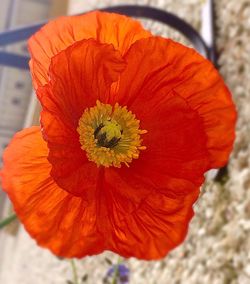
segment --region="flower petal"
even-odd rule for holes
[[[126,215],[124,221],[117,223],[117,232],[119,232],[119,237],[116,242],[117,251],[122,250],[124,255],[127,256],[135,255],[137,258],[150,260],[155,259],[159,259],[166,256],[168,252],[183,242],[186,236],[189,222],[193,216],[193,211],[192,206],[199,196],[199,189],[194,192],[181,198],[171,198],[162,194],[153,194],[148,197],[137,210],[130,215]],[[131,251],[131,247],[135,248],[133,252]]]
[[[78,121],[86,107],[92,106],[96,104],[96,100],[100,100],[104,101],[109,92],[110,86],[113,82],[117,81],[120,74],[124,69],[126,65],[119,52],[114,49],[112,45],[101,44],[92,39],[79,41],[75,43],[66,49],[62,51],[52,59],[49,71],[50,82],[37,90],[38,97],[43,107],[52,113],[61,116],[64,120],[64,122],[70,125],[74,128],[78,126]]]
[[[29,39],[29,48],[31,55],[30,67],[32,72],[33,82],[35,89],[39,86],[46,84],[49,80],[48,73],[51,58],[77,41],[92,38],[102,43],[112,44],[115,49],[119,50],[121,54],[125,54],[132,44],[139,39],[151,36],[150,32],[144,30],[140,23],[128,17],[116,14],[97,11],[78,16],[62,17],[50,22]]]
[[[48,248],[57,255],[65,257],[80,257],[95,254],[102,252],[105,247],[105,238],[98,228],[99,221],[105,225],[105,220],[101,218],[97,218],[97,203],[101,202],[101,199],[96,199],[96,191],[92,196],[88,195],[86,200],[72,195],[61,189],[50,176],[51,165],[47,160],[48,150],[47,146],[42,137],[39,127],[32,127],[17,133],[10,144],[4,152],[4,166],[1,172],[2,181],[2,185],[13,203],[16,212],[26,229],[37,242],[40,246]],[[84,180],[86,187],[90,178]],[[95,185],[97,182],[98,175],[95,175]]]
[[[105,193],[109,196],[105,198],[111,222],[116,229],[110,242],[116,252],[122,252],[125,257],[134,255],[139,258],[148,259],[158,259],[166,255],[169,251],[182,242],[186,235],[189,221],[193,215],[192,206],[199,194],[199,188],[204,179],[203,175],[207,165],[208,155],[205,144],[206,138],[203,131],[202,124],[197,113],[191,110],[183,98],[175,96],[164,102],[164,106],[158,111],[154,121],[147,117],[141,125],[148,127],[149,131],[143,137],[143,143],[148,148],[141,152],[139,158],[131,163],[130,167],[112,168],[105,169]],[[135,251],[130,251],[133,246]]]
[[[184,195],[200,186],[204,180],[204,173],[207,169],[208,165],[208,154],[206,146],[206,137],[204,131],[202,122],[198,114],[190,108],[184,99],[175,95],[158,104],[152,105],[150,110],[146,107],[137,107],[133,110],[141,120],[141,125],[142,129],[146,129],[148,133],[143,135],[143,144],[148,148],[141,152],[138,160],[133,161],[129,169],[121,169],[123,175],[125,170],[134,172],[141,177],[148,177],[148,183],[153,184],[158,190],[163,191],[167,196],[178,195]]]
[[[3,187],[9,196],[20,219],[29,233],[37,242],[40,246],[48,248],[57,255],[64,257],[81,257],[98,253],[106,249],[116,252],[125,257],[133,256],[144,259],[157,259],[165,256],[167,252],[179,244],[184,238],[187,232],[188,223],[193,215],[192,206],[199,194],[199,189],[194,190],[185,196],[170,197],[155,191],[152,185],[147,185],[147,181],[138,179],[134,176],[121,175],[117,172],[103,169],[96,176],[96,190],[89,189],[94,193],[85,199],[73,196],[60,188],[50,176],[51,165],[47,162],[48,149],[46,144],[42,138],[39,127],[32,127],[18,133],[4,152],[4,167],[1,173]],[[131,198],[127,193],[134,189],[136,195],[143,195],[142,191],[144,186],[147,194],[144,193],[144,199],[139,201]],[[138,201],[137,207],[130,207]],[[87,178],[84,183],[88,183]]]
[[[160,109],[167,107],[167,100],[175,96],[178,100],[183,99],[188,107],[199,115],[197,118],[202,123],[202,127],[206,137],[206,146],[209,157],[209,164],[207,168],[215,168],[224,166],[227,161],[233,144],[235,127],[236,114],[234,105],[232,101],[230,93],[219,74],[210,62],[204,58],[195,51],[171,40],[157,37],[138,40],[134,45],[133,45],[124,58],[128,64],[118,83],[114,83],[112,87],[113,97],[111,100],[116,101],[123,105],[127,105],[130,110],[134,112],[141,121],[143,128],[147,129],[147,125],[143,125],[143,121],[148,118],[149,120],[164,120],[167,124],[168,117],[160,116],[156,113],[165,111]],[[166,150],[165,148],[159,148],[159,155]],[[159,121],[159,126],[165,126]]]
[[[114,228],[112,235],[108,240],[108,246],[113,251],[125,257],[129,257],[134,256],[140,259],[145,259],[149,260],[162,258],[171,250],[183,241],[187,233],[189,223],[193,215],[193,211],[192,207],[199,195],[199,188],[197,187],[187,194],[182,196],[174,196],[166,195],[148,181],[151,179],[144,176],[140,179],[130,170],[130,175],[126,175],[122,172],[109,169],[105,171],[105,192],[109,218]],[[183,191],[189,192],[191,188],[185,188],[188,184],[182,184]],[[163,189],[167,192],[172,190]]]
[[[41,115],[41,123],[43,127],[43,134],[45,139],[48,143],[49,150],[49,160],[52,164],[52,175],[60,187],[62,187],[72,193],[77,195],[81,194],[82,188],[87,173],[86,168],[87,163],[89,168],[90,166],[85,153],[81,148],[77,129],[80,118],[86,108],[95,105],[97,100],[105,101],[109,93],[111,83],[117,80],[118,76],[125,66],[119,52],[114,50],[112,45],[101,44],[91,39],[81,41],[74,44],[62,51],[52,59],[49,73],[51,79],[49,83],[42,87],[38,88],[37,93],[43,108]],[[93,169],[96,164],[91,164]]]

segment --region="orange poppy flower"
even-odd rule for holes
[[[153,36],[136,21],[124,16],[100,12],[93,12],[85,15],[59,18],[47,24],[28,41],[31,57],[30,65],[35,89],[42,106],[41,127],[32,127],[17,133],[4,153],[4,165],[1,175],[4,190],[8,193],[18,216],[31,236],[42,246],[63,257],[81,257],[100,253],[105,250],[110,250],[126,257],[134,256],[143,259],[160,259],[184,240],[193,211],[192,206],[198,197],[200,186],[204,180],[204,174],[207,170],[225,165],[233,145],[236,113],[230,94],[222,79],[211,63],[193,50],[171,40]]]

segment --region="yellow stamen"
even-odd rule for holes
[[[95,106],[85,110],[83,114],[79,120],[79,124],[77,130],[80,136],[81,148],[86,151],[87,156],[89,160],[94,162],[99,166],[103,166],[108,167],[112,166],[120,168],[123,162],[127,167],[131,163],[133,159],[137,159],[141,150],[145,150],[146,146],[141,146],[142,140],[140,136],[148,131],[139,129],[140,121],[136,119],[134,114],[130,111],[128,111],[126,106],[122,107],[116,103],[114,107],[108,104],[104,104],[99,101],[97,101]]]

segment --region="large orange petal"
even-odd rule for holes
[[[199,189],[194,192],[181,198],[171,198],[162,194],[155,193],[146,198],[139,208],[139,209],[130,214],[125,216],[123,222],[119,222],[119,219],[116,219],[116,226],[117,238],[114,244],[117,252],[122,250],[124,256],[128,256],[135,255],[137,258],[150,260],[154,259],[154,260],[162,258],[166,256],[168,252],[183,242],[187,233],[189,223],[194,214],[192,207],[194,203],[197,199],[199,194]],[[131,251],[131,247],[134,247],[134,252]]]
[[[133,256],[144,259],[157,259],[165,256],[167,252],[182,242],[186,235],[189,221],[193,215],[192,206],[199,194],[199,188],[184,196],[170,197],[156,190],[147,180],[137,179],[134,175],[128,176],[119,176],[119,172],[101,169],[95,176],[95,189],[89,188],[90,193],[85,195],[85,199],[71,195],[59,187],[50,176],[51,165],[47,162],[48,149],[46,144],[42,138],[39,127],[32,127],[18,133],[4,152],[4,167],[1,173],[3,187],[13,203],[16,212],[26,229],[39,245],[49,249],[57,255],[64,257],[81,257],[102,252],[106,248],[126,257]],[[136,190],[135,196],[144,196],[143,200],[130,197],[127,193]],[[87,185],[90,181],[85,177],[84,181]],[[142,192],[145,186],[146,193]]]
[[[235,107],[232,101],[230,93],[219,74],[210,62],[205,59],[194,50],[172,41],[158,37],[153,37],[138,41],[133,45],[124,58],[128,64],[119,81],[112,86],[113,96],[110,100],[117,101],[123,105],[127,105],[130,110],[134,112],[141,121],[142,127],[148,130],[145,121],[154,121],[156,128],[159,121],[159,127],[164,127],[163,119],[168,125],[168,117],[164,115],[164,109],[168,107],[168,103],[177,100],[183,99],[183,103],[197,114],[197,121],[202,122],[202,127],[206,137],[206,146],[209,156],[209,163],[208,168],[215,168],[223,166],[227,162],[233,143],[235,135],[235,124],[236,116]],[[163,148],[159,148],[159,155],[168,149]],[[154,130],[147,135],[154,135]],[[168,102],[171,97],[176,98]],[[180,123],[179,128],[184,127]],[[162,117],[157,113],[162,113]],[[189,158],[192,159],[191,153]]]
[[[159,191],[159,188],[150,181],[150,177],[138,177],[132,170],[129,176],[121,172],[109,169],[105,171],[105,180],[104,193],[106,196],[107,207],[109,219],[114,229],[111,232],[111,236],[108,240],[108,246],[111,250],[120,254],[126,257],[134,256],[141,259],[159,259],[165,256],[171,250],[183,241],[187,233],[189,222],[193,215],[193,211],[192,207],[199,195],[199,187],[194,188],[191,192],[181,196],[171,196]],[[190,185],[183,183],[182,190],[186,192],[190,191]],[[165,187],[164,192],[172,191],[171,187],[168,191]]]
[[[204,133],[203,126],[198,114],[189,107],[182,97],[172,96],[173,97],[163,102],[159,105],[154,105],[151,110],[142,107],[141,109],[137,108],[139,118],[142,117],[141,124],[142,129],[147,129],[148,133],[143,135],[143,143],[148,149],[141,151],[138,159],[133,160],[129,168],[125,167],[118,169],[112,169],[123,178],[126,184],[130,184],[132,189],[124,192],[131,198],[138,197],[139,200],[144,198],[143,190],[134,190],[132,182],[137,186],[142,186],[143,181],[146,183],[144,192],[147,193],[152,187],[159,192],[163,192],[167,196],[172,197],[183,196],[194,190],[201,185],[204,180],[204,173],[207,169],[208,165],[208,154],[206,146],[206,137]],[[152,112],[155,113],[153,117],[147,114]],[[131,182],[130,177],[134,177]],[[122,187],[120,191],[124,191]],[[120,184],[122,182],[115,182]]]
[[[50,22],[29,39],[29,48],[31,55],[30,67],[32,74],[34,87],[36,88],[47,83],[49,79],[48,75],[48,71],[51,60],[51,58],[77,41],[92,38],[97,40],[98,42],[111,44],[122,54],[126,53],[132,44],[139,39],[151,36],[150,32],[144,30],[140,23],[128,17],[116,14],[97,11],[78,16],[62,17]]]
[[[207,168],[208,160],[208,155],[206,147],[206,139],[199,115],[188,106],[184,99],[178,96],[173,96],[166,101],[160,102],[165,106],[152,105],[152,109],[158,107],[156,111],[152,110],[155,115],[154,118],[145,115],[141,123],[144,130],[147,126],[148,133],[143,136],[143,145],[147,146],[147,150],[141,151],[139,159],[133,160],[129,167],[111,168],[105,170],[105,186],[108,204],[110,220],[116,229],[110,242],[116,252],[122,252],[125,257],[134,255],[139,258],[148,259],[158,259],[165,256],[169,251],[181,243],[187,234],[188,224],[193,215],[192,206],[199,194],[199,187],[204,179],[203,174]],[[151,113],[151,109],[143,107],[139,110]],[[134,247],[133,253],[130,248]]]
[[[62,51],[52,59],[49,71],[50,82],[37,90],[38,97],[43,107],[47,110],[63,119],[63,122],[75,129],[78,125],[78,121],[86,107],[94,106],[97,100],[105,101],[109,93],[110,86],[113,82],[117,81],[120,74],[124,69],[126,65],[119,52],[114,49],[112,45],[105,44],[101,44],[92,39],[77,42],[66,49]]]
[[[48,143],[49,150],[49,160],[52,164],[52,176],[61,187],[77,195],[81,194],[84,179],[87,173],[86,166],[87,161],[85,152],[81,150],[81,147],[77,130],[79,119],[86,108],[95,105],[97,100],[105,101],[109,93],[111,83],[117,80],[120,73],[126,66],[122,59],[119,52],[114,50],[112,45],[101,44],[92,39],[77,42],[61,52],[52,59],[49,73],[51,79],[49,83],[42,87],[38,88],[37,93],[43,108],[41,115],[41,122],[43,129],[43,134],[45,139]]]
[[[26,229],[39,245],[48,248],[58,255],[68,257],[79,257],[99,253],[105,248],[105,240],[103,235],[98,228],[99,220],[104,225],[106,221],[97,217],[97,203],[99,201],[96,197],[96,186],[98,178],[97,173],[94,177],[95,181],[90,183],[90,187],[95,182],[95,188],[88,188],[88,184],[90,177],[84,181],[86,188],[94,193],[92,197],[88,192],[84,199],[72,195],[61,189],[50,176],[51,166],[47,160],[48,150],[47,146],[42,137],[39,127],[34,127],[24,130],[15,135],[12,141],[5,151],[3,156],[4,166],[1,172],[2,181],[2,185],[13,203],[16,212]]]

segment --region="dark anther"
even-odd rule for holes
[[[112,148],[116,146],[120,140],[121,138],[114,137],[109,141],[107,140],[106,133],[100,133],[100,131],[104,126],[105,125],[101,124],[95,129],[94,134],[94,138],[97,139],[97,145],[100,147]],[[121,130],[121,135],[123,132],[123,130]]]
[[[98,146],[107,147],[105,146],[106,144],[106,133],[103,133],[97,136],[98,143],[97,141],[97,144]]]
[[[107,143],[106,144],[104,147],[111,148],[115,147],[117,145],[121,138],[118,138],[114,137]]]
[[[94,134],[94,138],[96,139],[99,132],[104,126],[105,125],[101,124],[95,129]]]

